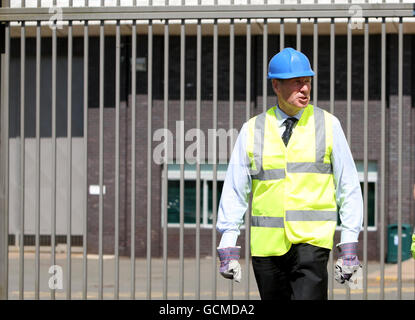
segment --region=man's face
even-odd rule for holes
[[[292,108],[299,109],[305,108],[309,103],[310,99],[311,87],[311,77],[297,77],[299,78],[286,79],[282,80],[273,79],[272,82],[273,88],[278,97],[279,103],[282,105],[287,105]]]

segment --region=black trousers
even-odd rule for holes
[[[264,300],[327,300],[327,286],[328,282],[327,265],[330,251],[331,250],[302,243],[300,244],[293,244],[288,252],[282,256],[260,257],[252,257],[253,268],[261,299]]]

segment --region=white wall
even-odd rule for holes
[[[83,235],[83,220],[84,204],[86,193],[84,185],[85,170],[84,165],[84,138],[72,138],[72,202],[72,235]],[[66,235],[67,207],[68,182],[67,138],[57,138],[56,171],[56,234],[61,235]],[[51,183],[52,173],[51,168],[52,161],[51,142],[51,138],[41,138],[41,145],[40,194],[40,235],[51,234],[51,214],[52,196]],[[9,197],[9,234],[19,234],[21,230],[20,217],[21,213],[20,188],[20,138],[10,138]],[[35,168],[36,142],[34,138],[25,138],[25,153],[26,158],[25,169],[25,234],[31,235],[35,234],[35,228],[36,174]]]

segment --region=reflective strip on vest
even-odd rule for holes
[[[259,227],[278,228],[284,228],[284,218],[282,217],[277,217],[257,216],[251,216],[251,226]]]
[[[326,149],[326,132],[325,123],[324,112],[322,109],[315,107],[314,110],[315,128],[315,132],[316,144],[315,142],[316,150],[316,163],[323,163]],[[319,173],[321,172],[316,172]]]
[[[262,170],[262,166],[261,169],[259,173],[254,175],[252,175],[252,179],[263,180],[261,181],[269,180],[284,179],[285,177],[285,170],[283,169],[278,169]]]
[[[258,115],[255,121],[254,136],[254,148],[253,152],[255,165],[256,170],[250,169],[250,173],[253,179],[264,180],[264,172],[262,166],[262,158],[264,145],[264,141],[265,123],[266,113],[261,113],[263,114]]]
[[[286,221],[337,221],[337,211],[296,211],[291,211],[287,210],[286,213]]]
[[[312,173],[331,174],[332,172],[332,165],[328,163],[310,162],[289,162],[291,163],[287,163],[287,172],[294,173]]]

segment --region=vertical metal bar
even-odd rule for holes
[[[281,18],[280,21],[280,51],[284,49],[285,43],[285,37],[284,22],[284,18]],[[284,4],[285,1],[283,0],[281,0],[281,4]]]
[[[115,219],[114,223],[115,233],[115,243],[114,252],[115,258],[114,262],[115,266],[114,271],[115,269],[114,282],[115,282],[114,289],[114,299],[119,300],[119,205],[119,197],[120,193],[119,189],[120,185],[119,166],[120,160],[120,145],[119,147],[120,139],[120,70],[120,50],[121,46],[120,41],[120,20],[117,20],[116,29],[116,54],[115,95],[115,106],[116,110],[115,129]],[[116,4],[119,6],[119,3]]]
[[[40,88],[41,44],[41,37],[40,22],[38,20],[36,30],[36,155],[35,164],[36,168],[35,179],[36,183],[35,192],[35,250],[35,298],[37,301],[39,298],[40,266],[40,244],[39,240],[40,234]]]
[[[348,18],[347,33],[347,107],[346,105],[347,113],[347,130],[346,135],[349,146],[351,149],[351,95],[352,85],[351,87],[352,71],[352,35],[351,22],[351,18]]]
[[[330,31],[330,113],[334,114],[334,110],[335,90],[335,27],[334,18],[331,18]]]
[[[335,86],[335,67],[334,69],[335,60],[334,62],[335,56],[334,54],[335,50],[335,29],[334,18],[331,19],[330,38],[330,113],[334,113]],[[329,299],[332,300],[334,299],[334,279],[333,275],[334,273],[333,250],[330,251],[329,260]],[[331,0],[331,3],[334,3],[334,0]],[[345,290],[349,293],[348,289]]]
[[[98,250],[99,256],[98,284],[98,299],[103,299],[103,217],[104,213],[103,202],[103,170],[104,172],[103,163],[103,148],[104,140],[103,136],[104,110],[104,50],[105,46],[104,23],[103,19],[100,24],[100,34],[99,73],[100,77],[99,78],[99,192],[99,246]]]
[[[217,231],[216,233],[217,213],[217,162],[219,158],[218,156],[217,143],[217,138],[216,134],[217,130],[217,119],[218,97],[218,20],[214,18],[214,24],[213,51],[213,127],[214,131],[213,156],[213,166],[212,197],[212,256],[213,288],[214,286],[213,295],[215,300],[217,297],[217,273],[216,262],[217,252],[216,239]],[[218,0],[214,0],[214,5],[217,6],[218,4]],[[247,0],[247,4],[250,4],[250,0]],[[228,290],[230,290],[229,285],[228,286]]]
[[[67,137],[68,141],[67,145],[68,175],[67,206],[67,248],[67,299],[70,300],[71,298],[71,233],[72,225],[71,220],[72,212],[72,57],[73,53],[72,49],[73,45],[72,32],[72,21],[69,21],[68,30],[68,50],[67,93]]]
[[[5,61],[8,59],[4,56],[9,53],[0,52],[1,58],[1,64],[0,68],[1,72],[0,96],[1,98],[0,121],[0,164],[0,300],[7,300],[7,289],[6,291],[8,275],[7,273],[8,257],[8,231],[6,226],[7,218],[7,213],[5,196],[6,192],[6,175],[8,175],[8,171],[6,169],[6,157],[8,157],[7,149],[8,141],[7,133],[5,132],[6,128],[6,122],[8,122],[8,116],[6,119],[5,94],[5,81],[9,79],[5,75]]]
[[[179,260],[179,299],[183,300],[184,294],[184,123],[184,111],[185,89],[185,23],[184,19],[181,20],[180,39],[180,130],[180,150],[179,148],[180,156],[180,237]]]
[[[296,36],[296,49],[299,51],[301,51],[301,19],[299,18],[297,18],[297,28],[296,33],[297,31]]]
[[[381,173],[380,171],[381,177],[380,184],[381,182],[380,199],[380,239],[381,237],[380,246],[380,299],[384,301],[385,287],[384,277],[385,261],[385,246],[384,242],[385,236],[385,170],[386,163],[385,162],[385,152],[386,146],[385,142],[386,120],[385,114],[386,112],[386,31],[385,18],[382,18],[381,43]]]
[[[202,52],[202,40],[201,19],[198,19],[197,30],[197,41],[196,84],[196,129],[198,133],[197,142],[197,147],[196,178],[196,237],[195,241],[196,247],[196,262],[195,269],[196,267],[195,299],[200,300],[200,213],[200,204],[201,196],[200,198],[201,186],[200,187],[201,179],[200,165],[201,161],[201,142],[200,129],[201,107],[201,74]]]
[[[262,76],[263,88],[262,86],[263,94],[263,112],[265,112],[267,108],[267,95],[268,97],[267,90],[267,84],[268,86],[267,77],[267,71],[268,51],[268,26],[267,19],[264,19],[263,30],[263,72]]]
[[[351,20],[349,17],[347,28],[347,99],[346,106],[347,112],[346,116],[347,120],[347,132],[346,134],[350,149],[351,149],[352,145],[351,146],[352,128],[352,31]],[[346,286],[346,299],[350,300],[351,296],[350,295],[350,288]]]
[[[151,124],[152,116],[152,68],[153,60],[152,62],[153,50],[153,31],[152,20],[150,20],[148,26],[148,58],[147,75],[148,77],[147,82],[148,94],[147,92],[148,99],[147,130],[147,299],[151,299],[151,231],[151,190],[152,186],[151,179],[151,165],[152,155],[151,151],[152,135],[152,122]]]
[[[347,102],[346,106],[347,112],[346,118],[347,118],[347,131],[346,135],[347,139],[350,149],[351,149],[351,98],[351,92],[352,86],[351,88],[352,66],[352,32],[351,19],[349,16],[347,27]],[[350,300],[350,289],[346,287],[346,298]],[[351,3],[351,0],[348,0],[348,3]]]
[[[403,122],[402,118],[403,110],[403,30],[402,17],[399,18],[398,39],[398,209],[397,207],[398,215],[398,273],[397,296],[398,300],[402,300],[402,146]]]
[[[313,105],[316,106],[318,105],[318,19],[316,18],[314,19],[313,30],[313,69],[315,73],[314,79],[313,82]]]
[[[367,261],[368,263],[367,253],[368,211],[368,84],[369,80],[368,75],[369,64],[368,66],[369,58],[369,33],[368,18],[365,18],[364,35],[364,142],[364,187],[363,193],[364,207],[364,223],[363,246],[363,299],[367,300],[368,296],[367,287],[368,268]]]
[[[230,24],[230,37],[229,35],[230,40],[229,47],[230,45],[229,62],[229,129],[233,131],[234,123],[233,125],[234,103],[234,71],[235,63],[234,65],[235,45],[235,30],[234,19],[231,19]],[[228,288],[228,299],[231,300],[233,299],[233,281],[229,281]],[[232,133],[230,137],[229,154],[229,160],[231,154],[234,143],[234,136]],[[235,2],[232,0],[232,4]]]
[[[2,98],[1,113],[1,152],[1,184],[2,190],[0,190],[4,196],[2,203],[0,221],[0,231],[1,235],[0,242],[0,299],[4,300],[8,299],[8,265],[9,261],[8,256],[8,238],[9,230],[8,226],[9,222],[9,76],[10,54],[10,28],[9,23],[6,23],[5,28],[5,53],[2,66],[2,81],[1,85],[2,91],[1,100]]]
[[[212,147],[213,165],[212,197],[212,258],[213,256],[212,262],[213,280],[212,299],[217,299],[217,275],[216,268],[217,270],[216,249],[216,232],[217,210],[217,162],[218,158],[217,149],[217,139],[216,135],[217,123],[218,89],[218,22],[215,18],[213,28],[213,83],[213,121],[212,126],[214,134]]]
[[[231,19],[230,26],[230,58],[229,56],[230,61],[229,72],[229,128],[232,129],[234,128],[233,120],[234,116],[234,80],[235,58],[235,28],[234,19]],[[232,148],[234,144],[234,137],[235,136],[231,135],[231,140],[229,153],[233,152],[232,151]]]
[[[347,127],[346,131],[347,140],[349,145],[351,149],[351,137],[352,115],[351,107],[352,93],[351,94],[352,86],[352,36],[351,19],[349,17],[347,27],[347,94],[346,92],[347,97],[346,108]],[[346,299],[350,300],[351,296],[350,295],[350,288],[346,286]]]
[[[213,91],[214,109],[214,126],[216,132],[217,126],[217,118],[218,96],[218,52],[218,28],[217,21],[215,18],[214,25],[214,85]],[[219,158],[217,151],[217,140],[215,135],[215,149],[214,171],[213,180],[214,186],[213,191],[213,218],[212,225],[216,227],[217,215],[217,162]],[[215,244],[214,257],[216,262],[216,240]],[[214,0],[214,5],[217,6],[218,4],[218,0]],[[247,4],[251,4],[251,0],[247,0]],[[212,228],[215,229],[215,239],[216,237],[216,228],[214,227]],[[212,270],[216,273],[216,267]]]
[[[135,298],[135,222],[136,200],[135,194],[136,190],[136,167],[135,162],[136,164],[136,141],[135,143],[136,137],[136,57],[137,39],[136,20],[133,20],[132,31],[132,50],[131,73],[132,80],[131,81],[132,85],[131,110],[132,121],[131,144],[131,242],[131,255],[131,299],[134,300]]]
[[[6,158],[8,155],[7,145],[9,140],[5,131],[8,130],[6,123],[8,120],[8,116],[6,119],[5,92],[5,83],[7,78],[8,81],[8,75],[6,78],[5,66],[6,57],[7,53],[0,52],[1,56],[1,74],[0,95],[1,99],[0,122],[0,136],[1,134],[0,143],[0,300],[7,300],[7,289],[6,291],[8,276],[7,270],[8,260],[8,231],[6,226],[7,218],[7,213],[5,196],[6,192],[6,183],[8,172],[6,169],[7,163]]]
[[[84,184],[85,188],[84,193],[84,206],[83,229],[83,300],[87,299],[87,244],[88,222],[88,65],[89,43],[88,25],[88,21],[84,21],[84,68],[83,81],[84,99],[83,103],[84,119],[84,171],[85,169]]]
[[[185,92],[185,42],[186,38],[185,33],[185,21],[183,18],[181,21],[181,72],[180,103],[180,115],[181,123],[180,129],[181,133],[180,137],[181,141],[180,146],[180,156],[181,162],[180,172],[181,176],[180,189],[181,208],[180,213],[181,218],[180,222],[181,230],[181,239],[182,249],[180,262],[181,268],[181,289],[180,294],[182,300],[184,297],[184,165],[185,161],[184,154],[184,114]],[[185,0],[182,0],[180,5],[185,6]]]
[[[25,22],[23,21],[21,25],[21,59],[20,63],[21,67],[20,74],[20,195],[21,199],[20,206],[20,232],[19,255],[19,299],[24,299],[24,236],[25,202],[25,123],[24,119],[25,113],[25,47]]]
[[[51,183],[51,248],[51,264],[53,267],[56,263],[56,149],[57,151],[56,142],[56,81],[57,59],[57,42],[56,23],[55,19],[52,29],[52,94],[52,102],[51,100],[52,108],[52,138],[52,155],[51,176],[52,174]],[[51,289],[51,300],[55,300],[55,289]]]
[[[251,21],[252,20],[248,19],[247,24],[246,47],[246,109],[246,121],[248,121],[250,117],[251,88]],[[245,268],[246,272],[245,291],[245,299],[249,300],[249,284],[250,248],[250,208],[245,215]]]
[[[246,33],[246,115],[245,119],[249,120],[250,116],[250,99],[251,94],[250,90],[251,82],[250,84],[251,78],[251,20],[247,18]]]
[[[163,299],[167,300],[168,270],[167,247],[168,243],[167,234],[168,216],[168,212],[167,208],[168,202],[168,168],[169,154],[168,145],[169,145],[167,137],[166,137],[164,142],[165,158],[163,165],[163,184],[162,188],[163,200],[163,264]],[[164,29],[164,127],[167,132],[168,126],[168,103],[169,99],[168,96],[169,64],[169,23],[166,19]]]

